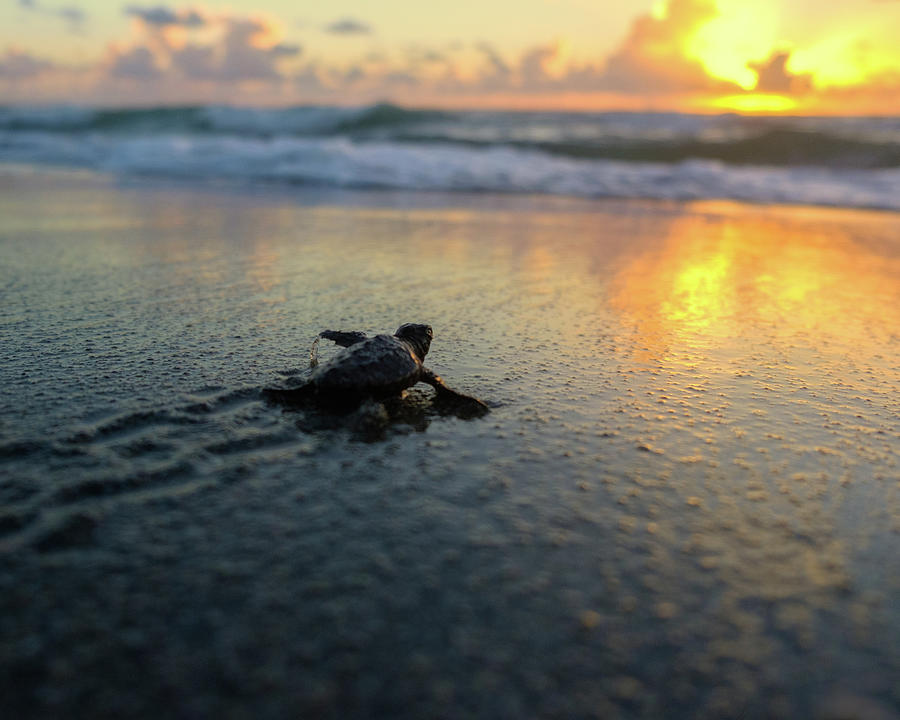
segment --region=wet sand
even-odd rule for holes
[[[11,717],[572,717],[637,718],[898,717],[900,688],[900,216],[891,213],[706,203],[607,202],[491,196],[243,191],[109,180],[99,176],[8,168],[0,172],[0,328],[0,715]],[[420,410],[412,423],[396,423],[381,442],[363,442],[344,427],[311,427],[305,416],[263,403],[258,390],[302,369],[312,338],[323,328],[391,331],[402,322],[429,322],[436,334],[427,363],[455,388],[480,396],[494,407],[486,418],[467,421],[430,412],[428,388],[413,396]]]

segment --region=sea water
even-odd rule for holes
[[[366,189],[388,189],[670,199],[733,199],[756,202],[900,209],[900,119],[889,117],[756,117],[660,113],[473,112],[414,110],[384,104],[358,108],[306,107],[275,109],[213,106],[106,110],[72,107],[0,108],[0,162],[26,162],[100,170],[125,175],[146,175],[223,182]]]

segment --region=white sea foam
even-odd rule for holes
[[[900,121],[890,118],[829,118],[759,119],[662,114],[470,113],[415,111],[381,105],[367,108],[306,108],[270,109],[212,107],[106,111],[71,108],[42,109],[0,108],[0,161],[82,167],[121,174],[152,174],[186,179],[284,183],[330,187],[439,191],[462,191],[675,199],[724,198],[763,203],[786,203],[900,209]]]

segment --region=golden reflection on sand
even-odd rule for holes
[[[861,351],[877,354],[900,328],[900,258],[858,243],[854,238],[854,222],[822,224],[781,213],[747,213],[712,215],[698,209],[672,221],[663,242],[628,261],[611,280],[610,304],[640,335],[645,355],[658,359],[739,336],[767,341],[776,338],[790,342],[827,347],[836,352]]]

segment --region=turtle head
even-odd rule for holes
[[[421,362],[425,360],[424,359],[429,350],[431,341],[433,337],[433,332],[431,326],[423,324],[407,323],[400,326],[396,331],[394,335],[408,345]]]

